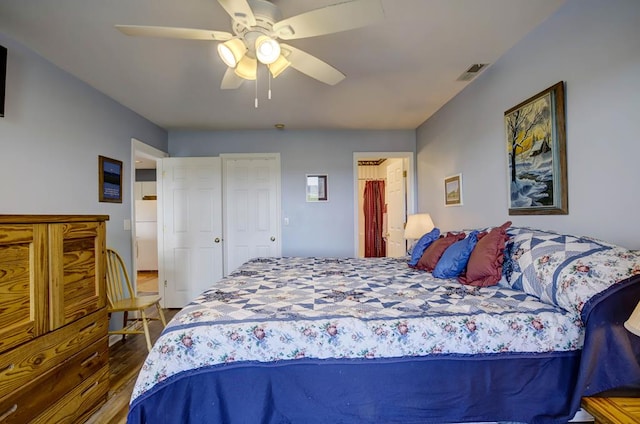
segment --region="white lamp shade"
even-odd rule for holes
[[[625,328],[632,333],[640,337],[640,302],[635,308],[628,320],[624,324]]]
[[[217,50],[219,55],[225,64],[231,68],[235,68],[245,54],[247,50],[247,48],[243,41],[237,38],[226,41],[226,42],[218,44]]]
[[[271,73],[273,78],[275,78],[279,76],[282,72],[290,66],[290,62],[281,54],[277,59],[276,61],[268,65],[269,70]]]
[[[240,61],[237,65],[235,69],[235,74],[242,78],[249,80],[255,80],[257,76],[257,59],[245,55]]]
[[[415,214],[407,216],[407,222],[405,227],[404,238],[407,239],[418,239],[430,231],[434,228],[434,224],[430,216],[430,214],[426,213],[420,214]]]
[[[258,60],[262,63],[267,65],[272,63],[279,59],[281,53],[281,49],[279,44],[276,40],[264,35],[260,35],[256,40],[255,45],[256,55]]]

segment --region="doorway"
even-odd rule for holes
[[[135,293],[151,294],[159,292],[158,281],[158,263],[157,236],[158,232],[157,225],[157,178],[156,174],[157,166],[156,160],[169,156],[168,154],[136,139],[132,139],[132,161],[135,170],[131,174],[131,183],[130,192],[132,197],[131,201],[132,231],[132,274]]]
[[[395,257],[404,256],[406,252],[406,245],[403,235],[406,216],[415,212],[415,204],[414,189],[415,185],[413,156],[413,152],[355,152],[354,161],[355,224],[355,256],[360,257],[365,257],[365,220],[365,187],[375,181],[380,182],[384,187],[384,215],[381,235],[384,239],[385,248],[384,256]]]

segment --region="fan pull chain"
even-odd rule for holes
[[[267,72],[268,76],[268,98],[270,101],[272,97],[271,94],[271,76],[270,72]]]
[[[258,79],[256,74],[255,85],[255,104],[254,102],[255,108],[258,108]]]

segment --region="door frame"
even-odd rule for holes
[[[131,207],[131,219],[130,223],[131,229],[131,276],[134,292],[137,292],[137,278],[134,278],[137,274],[136,239],[135,226],[135,193],[136,171],[135,162],[137,157],[141,156],[153,160],[161,159],[170,155],[166,152],[162,151],[135,138],[131,138],[131,161],[130,184],[129,188]],[[157,234],[160,235],[161,221],[160,213],[157,214],[158,229]],[[156,174],[156,192],[160,189],[161,179]],[[159,250],[155,253],[159,256]],[[159,285],[160,292],[160,282]]]
[[[406,215],[414,214],[416,210],[416,195],[415,172],[416,168],[415,163],[415,156],[414,152],[402,151],[404,152],[353,152],[353,178],[354,200],[354,206],[353,210],[354,216],[354,257],[358,257],[359,245],[359,222],[358,199],[359,195],[358,184],[358,160],[389,158],[399,158],[406,159],[407,165],[407,179],[406,190],[407,196]]]

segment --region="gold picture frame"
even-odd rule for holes
[[[463,205],[462,186],[462,174],[461,173],[444,178],[445,200],[445,206],[459,206]]]
[[[568,214],[568,201],[564,82],[559,82],[508,110],[504,113],[508,163],[509,205],[509,215],[525,215]]]

